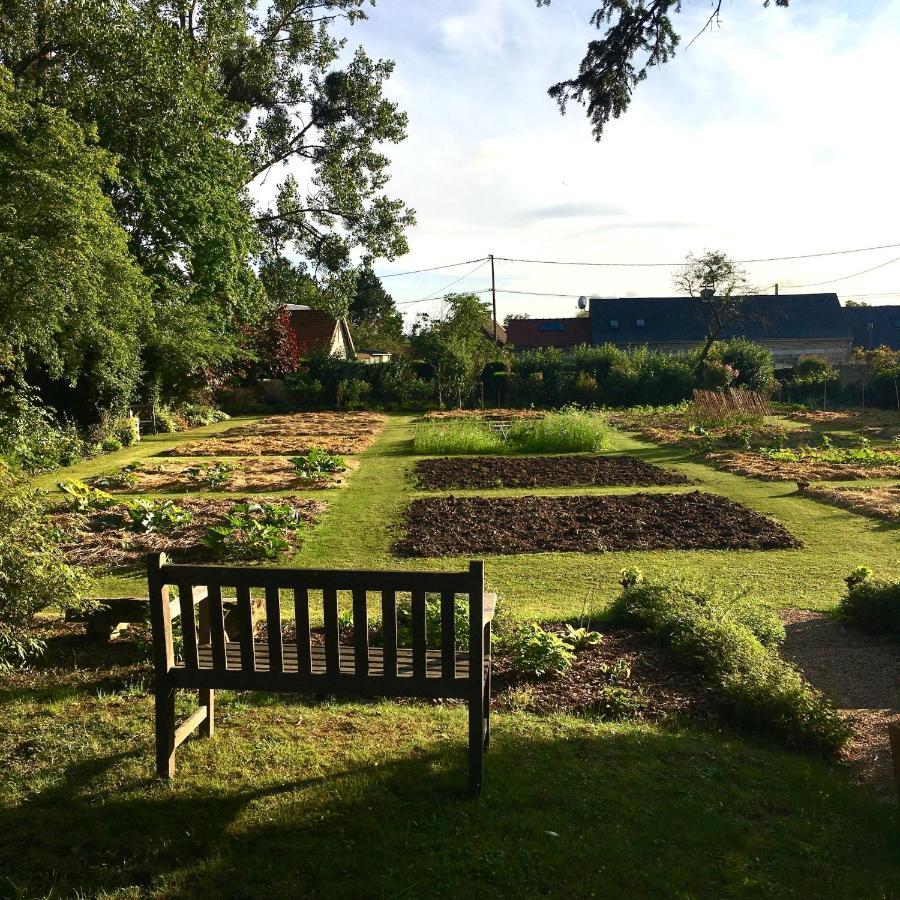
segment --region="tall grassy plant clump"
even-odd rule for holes
[[[676,577],[647,583],[638,571],[624,572],[623,591],[610,609],[611,618],[649,631],[684,662],[701,673],[718,698],[723,712],[739,725],[774,736],[790,746],[835,755],[850,734],[831,703],[803,679],[802,675],[778,655],[777,646],[785,634],[774,615],[742,594],[732,606],[728,595],[708,585],[689,585]]]
[[[415,453],[423,455],[470,455],[500,453],[506,450],[503,438],[483,422],[473,419],[458,419],[446,422],[422,422],[417,425],[414,440]]]
[[[858,567],[845,580],[847,584],[847,592],[841,600],[840,607],[841,613],[851,624],[868,631],[900,637],[900,581],[891,581],[874,578],[871,570],[865,567]]]
[[[568,409],[555,413],[549,413],[541,419],[522,421],[513,424],[508,433],[507,440],[512,450],[522,453],[558,453],[599,451],[607,445],[610,433],[610,427],[606,418],[602,414],[572,409]]]

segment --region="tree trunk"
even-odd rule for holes
[[[898,411],[900,411],[900,386],[898,386],[898,378],[894,378],[894,382],[896,402]]]

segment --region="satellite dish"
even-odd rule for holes
[[[578,299],[578,307],[580,310],[584,310],[588,308],[588,299],[584,296],[580,296]]]

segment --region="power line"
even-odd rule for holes
[[[545,265],[640,268],[645,267],[672,267],[684,265],[684,261],[674,262],[606,262],[554,260],[523,258],[515,258],[496,256],[496,260],[506,262]],[[787,261],[844,255],[886,249],[900,248],[900,242],[881,245],[833,251],[775,257],[740,259],[734,261],[741,264],[750,264]]]
[[[410,275],[456,267],[482,261],[488,258],[483,256],[482,258],[474,259],[441,265],[402,272],[384,274],[377,276],[381,279]]]
[[[885,267],[892,264],[900,261],[900,256],[859,272],[816,283],[800,285],[790,285],[790,289],[816,287],[832,284],[854,278]]]

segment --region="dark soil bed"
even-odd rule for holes
[[[629,456],[577,456],[505,457],[460,457],[423,460],[417,463],[415,471],[419,487],[425,490],[440,490],[456,488],[600,486],[642,486],[683,484],[688,482],[684,476]]]
[[[428,498],[413,500],[405,514],[405,535],[393,548],[400,556],[431,557],[477,554],[512,554],[559,551],[586,552],[594,551],[736,549],[764,550],[794,548],[802,545],[782,525],[721,496],[694,491],[687,493],[663,493],[601,496]]]

